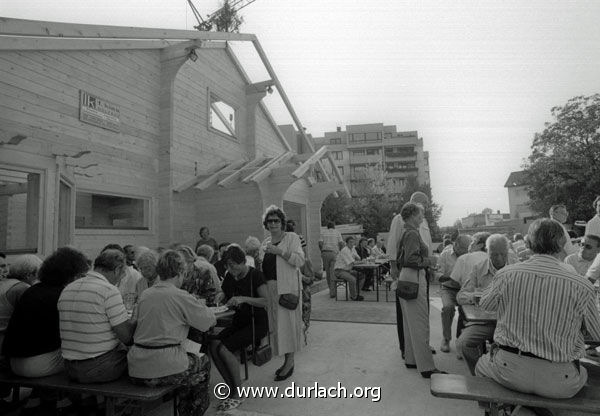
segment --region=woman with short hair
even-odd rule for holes
[[[276,372],[275,381],[281,381],[290,377],[294,370],[294,353],[302,349],[302,325],[301,274],[299,268],[303,266],[305,258],[298,235],[292,232],[285,232],[286,222],[285,213],[277,206],[271,205],[266,210],[263,216],[263,225],[270,234],[262,243],[261,253],[264,253],[262,261],[262,269],[267,281],[269,326],[271,333],[271,343],[274,355],[285,355],[284,363]],[[281,296],[288,294],[298,296],[298,303],[294,309],[288,309],[279,303]]]
[[[205,299],[207,306],[214,306],[217,293],[217,289],[216,288],[209,270],[207,269],[202,269],[196,264],[197,256],[190,246],[180,245],[175,250],[181,255],[185,262],[185,270],[181,289],[185,290],[199,299]]]
[[[401,269],[398,279],[398,283],[409,282],[418,284],[416,298],[407,299],[400,294],[400,302],[402,310],[405,341],[405,364],[407,368],[417,368],[423,378],[430,378],[431,374],[440,372],[435,366],[432,353],[429,344],[429,320],[426,273],[425,269],[432,264],[429,256],[428,247],[422,239],[419,233],[419,227],[424,217],[422,208],[416,204],[409,202],[401,208],[401,217],[405,224],[405,230],[399,243],[399,250],[398,265]]]
[[[209,396],[208,389],[210,369],[210,362],[206,354],[187,353],[183,344],[187,338],[190,326],[204,332],[217,323],[214,314],[196,298],[180,288],[185,270],[185,261],[177,251],[167,250],[160,257],[157,264],[157,270],[160,280],[142,293],[138,308],[138,319],[134,337],[134,344],[127,355],[129,375],[133,383],[150,386],[177,385],[179,392],[178,411],[180,416],[198,416],[204,414],[209,405]]]

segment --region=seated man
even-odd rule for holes
[[[440,280],[440,295],[443,303],[441,314],[443,338],[440,350],[444,352],[450,352],[451,328],[457,304],[456,300],[456,296],[460,288],[460,284],[450,278],[451,274],[458,259],[467,252],[471,242],[471,236],[464,234],[458,236],[451,249],[442,252],[438,261],[438,272],[441,273]],[[459,319],[456,336],[458,337],[462,328],[462,319]]]
[[[221,288],[221,280],[220,280],[216,269],[214,265],[210,263],[209,259],[213,258],[214,254],[213,248],[208,245],[201,245],[197,250],[196,254],[198,256],[195,262],[195,266],[203,273],[208,273],[212,279],[215,290],[215,296],[212,304],[207,304],[207,306],[214,306],[220,302],[223,297],[223,292]]]
[[[482,291],[490,285],[496,273],[508,263],[509,240],[501,234],[493,234],[486,241],[486,245],[488,258],[475,265],[461,290],[457,294],[456,298],[459,305],[472,304],[477,304]],[[457,348],[461,351],[464,358],[471,373],[475,375],[475,366],[478,360],[485,350],[485,340],[492,340],[496,324],[492,323],[467,322],[457,342]]]
[[[592,263],[600,251],[600,236],[592,235],[585,235],[579,251],[570,255],[565,258],[564,262],[574,267],[578,274],[585,276]]]
[[[351,300],[362,301],[364,298],[358,294],[358,289],[364,278],[360,277],[358,273],[352,269],[354,262],[360,260],[360,258],[355,251],[353,252],[355,241],[354,237],[346,237],[346,246],[342,248],[336,259],[334,269],[334,274],[337,279],[341,279],[348,282],[348,283]]]
[[[490,377],[503,386],[520,392],[537,394],[544,397],[560,399],[573,397],[587,382],[587,370],[578,363],[585,354],[584,338],[582,332],[583,324],[593,339],[600,339],[600,315],[595,305],[594,287],[560,260],[566,239],[561,223],[545,218],[533,222],[529,227],[530,247],[534,254],[527,262],[515,264],[497,273],[492,283],[483,293],[480,304],[483,309],[497,312],[497,324],[491,351],[478,360],[475,371],[478,376]]]
[[[135,322],[130,322],[120,293],[117,287],[119,280],[124,276],[126,265],[124,252],[114,249],[109,249],[102,252],[94,261],[94,270],[88,272],[85,276],[67,285],[61,294],[58,303],[60,326],[61,347],[67,373],[70,378],[81,383],[108,382],[119,378],[127,369],[127,350],[120,344],[131,345]]]

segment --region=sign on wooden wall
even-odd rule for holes
[[[120,108],[116,105],[98,97],[90,94],[80,89],[80,121],[116,132],[120,132]]]

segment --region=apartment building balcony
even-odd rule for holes
[[[350,153],[349,161],[351,165],[354,164],[377,164],[382,162],[382,158],[381,154],[369,155],[364,155],[354,156]]]
[[[386,168],[386,171],[389,173],[402,172],[418,172],[418,167],[403,167],[401,168]]]
[[[417,152],[414,151],[410,152],[390,152],[386,151],[384,154],[386,159],[391,159],[398,160],[409,159],[414,160],[417,156]]]

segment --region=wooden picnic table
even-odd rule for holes
[[[470,322],[493,323],[497,322],[496,312],[492,312],[484,310],[480,307],[476,305],[461,305],[462,310],[466,321]]]
[[[389,261],[385,259],[377,259],[372,262],[368,262],[364,261],[353,263],[352,269],[360,272],[363,271],[372,271],[374,280],[374,288],[376,292],[376,301],[379,302],[379,283],[381,279],[381,267]],[[360,286],[357,281],[357,296],[360,292]]]

